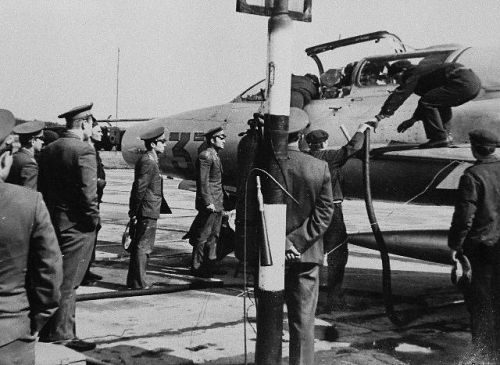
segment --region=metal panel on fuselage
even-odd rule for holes
[[[370,161],[370,175],[373,198],[379,200],[406,202],[411,200],[412,203],[424,204],[453,205],[455,201],[455,196],[459,179],[465,168],[471,165],[474,160],[468,144],[454,148],[413,149],[402,151],[387,152],[383,154],[373,156]],[[353,158],[343,167],[344,177],[344,194],[348,197],[364,197],[362,166],[360,159]]]

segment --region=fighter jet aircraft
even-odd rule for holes
[[[396,129],[399,123],[411,117],[416,107],[418,97],[413,95],[400,107],[393,117],[380,123],[376,133],[372,133],[371,170],[372,198],[391,201],[409,201],[428,204],[453,204],[454,194],[463,170],[474,161],[468,142],[468,131],[477,128],[484,128],[500,133],[500,67],[498,63],[500,48],[479,48],[451,44],[411,50],[395,35],[384,31],[381,31],[339,40],[307,48],[306,52],[316,63],[321,84],[322,98],[311,101],[304,109],[310,118],[310,130],[321,128],[329,132],[331,148],[337,148],[345,144],[346,140],[340,129],[341,125],[353,133],[359,124],[373,118],[378,112],[389,94],[397,85],[387,74],[389,64],[403,59],[415,64],[458,62],[472,69],[482,80],[482,90],[474,100],[453,109],[450,133],[454,141],[452,147],[421,149],[414,148],[427,140],[422,124],[416,125],[405,133],[398,133]],[[128,128],[122,140],[122,155],[130,165],[134,164],[144,146],[138,137],[145,129],[164,125],[169,136],[164,154],[160,155],[160,167],[166,175],[194,181],[195,175],[194,163],[203,140],[203,133],[216,126],[224,125],[227,136],[226,148],[220,154],[224,167],[226,184],[234,184],[236,177],[236,156],[239,134],[247,129],[247,122],[256,112],[265,113],[266,81],[261,80],[248,88],[228,103],[154,120]],[[377,45],[383,41],[392,45],[392,50],[387,54],[377,54],[354,59],[343,65],[334,59],[336,54],[342,47],[352,47],[362,44]],[[360,160],[351,159],[345,167],[345,196],[359,198],[363,196],[362,169]],[[443,250],[440,255],[413,255],[439,262],[449,261]]]

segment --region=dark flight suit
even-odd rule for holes
[[[60,296],[60,287],[62,280],[62,256],[48,212],[40,193],[21,187],[5,183],[0,180],[0,334],[0,365],[25,364],[34,364],[35,338],[30,335],[39,331],[58,307]]]
[[[96,156],[97,178],[97,187],[96,185],[97,196],[98,210],[102,201],[103,191],[106,185],[106,177],[103,163],[98,150],[94,145]],[[97,241],[97,237],[98,233],[101,228],[101,221],[99,216],[99,222],[96,228],[96,232],[95,237],[93,249],[91,257],[83,282],[85,283],[86,280],[92,281],[92,278],[88,277],[90,273],[90,268],[92,264],[95,260],[95,256]]]
[[[434,64],[411,67],[404,71],[401,83],[388,98],[381,109],[380,114],[387,115],[392,115],[413,92],[421,97],[413,116],[417,120],[422,120],[427,137],[432,141],[447,139],[447,125],[452,117],[451,107],[459,106],[475,98],[481,90],[481,82],[474,72],[460,64],[447,63],[439,65]]]
[[[314,322],[319,290],[319,268],[323,261],[324,250],[322,236],[329,226],[334,208],[330,175],[326,162],[317,159],[300,151],[294,146],[288,146],[289,157],[286,178],[288,189],[291,194],[300,204],[299,205],[287,198],[286,250],[293,245],[301,254],[300,262],[287,262],[287,268],[285,276],[285,297],[287,306],[290,335],[289,356],[291,365],[300,364],[314,364]]]
[[[198,213],[190,229],[193,247],[192,260],[192,270],[196,271],[201,270],[210,269],[210,265],[216,258],[216,246],[219,238],[222,220],[224,193],[222,182],[222,165],[217,152],[213,147],[208,147],[199,154],[196,164],[197,170],[197,190],[196,194],[195,207]],[[210,211],[206,207],[213,203],[215,207],[215,212]]]
[[[97,178],[95,150],[87,143],[82,141],[78,135],[69,130],[66,134],[43,149],[40,156],[39,190],[43,193],[59,242],[63,257],[63,265],[64,275],[61,290],[61,300],[60,307],[40,333],[40,340],[46,342],[71,340],[76,338],[75,313],[76,301],[76,289],[80,284],[88,266],[92,251],[95,237],[95,231],[99,217],[97,205],[96,182]]]
[[[13,163],[9,175],[6,180],[7,183],[23,186],[30,188],[30,189],[37,190],[38,169],[38,165],[34,157],[34,154],[27,149],[23,147],[20,150],[13,154]]]
[[[318,86],[315,85],[312,79],[306,76],[291,75],[291,96],[290,107],[296,107],[302,109],[313,99],[319,98],[319,91]]]
[[[344,198],[342,190],[343,178],[341,167],[345,165],[350,157],[362,149],[364,140],[364,134],[357,132],[353,137],[345,146],[338,150],[311,150],[310,154],[315,157],[327,162],[331,177],[334,207],[333,219],[323,237],[325,253],[332,252],[327,256],[328,266],[328,296],[327,305],[331,307],[343,304],[343,296],[342,285],[346,266],[348,259],[347,233],[342,210],[342,202]]]
[[[146,274],[147,260],[153,249],[156,235],[157,221],[159,217],[163,198],[163,180],[160,174],[157,158],[150,151],[141,156],[135,165],[134,180],[130,196],[129,205],[129,217],[137,217],[135,233],[131,243],[130,259],[127,280],[127,287],[133,289],[139,289],[150,287],[146,281]]]
[[[478,161],[466,170],[460,180],[455,208],[448,239],[449,248],[459,251],[462,250],[470,261],[472,269],[472,281],[470,287],[464,294],[467,307],[471,315],[472,342],[474,350],[480,355],[497,356],[497,361],[500,361],[500,198],[500,160],[492,154],[484,160]]]

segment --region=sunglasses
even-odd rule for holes
[[[156,142],[159,143],[157,142],[166,143],[166,139],[157,139]]]
[[[226,135],[217,135],[213,137],[215,138],[219,138],[221,140],[225,140],[226,139]]]

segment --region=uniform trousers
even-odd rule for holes
[[[472,347],[474,356],[478,356],[480,360],[494,362],[500,365],[500,254],[498,249],[495,251],[492,247],[485,248],[483,253],[478,255],[472,254],[466,254],[470,261],[472,270],[472,278],[471,285],[464,291],[464,296],[467,307],[471,317]]]
[[[427,137],[431,140],[443,140],[447,138],[447,130],[448,124],[452,117],[452,107],[461,105],[471,100],[477,96],[481,88],[481,83],[477,76],[470,70],[465,68],[460,68],[451,72],[448,76],[448,81],[443,86],[432,89],[423,95],[419,101],[418,106],[414,114],[417,118],[422,120]]]
[[[86,272],[92,253],[95,237],[95,230],[88,232],[81,231],[78,225],[61,232],[56,231],[63,258],[63,281],[61,287],[61,296],[59,308],[43,328],[40,332],[40,341],[47,342],[70,340],[76,338],[75,312],[76,306],[76,290],[79,286]]]
[[[192,259],[192,270],[199,270],[210,265],[210,262],[216,260],[217,257],[216,252],[217,243],[219,239],[222,221],[222,212],[212,212],[203,210],[198,212],[198,214],[193,223],[193,229],[194,227],[192,242],[193,246]]]
[[[288,265],[285,275],[285,298],[287,309],[290,338],[289,351],[289,365],[310,365],[314,364],[314,332],[315,314],[318,300],[319,288],[319,269],[320,265],[315,263],[292,263]]]
[[[342,207],[342,203],[335,203],[332,220],[328,228],[323,237],[325,253],[329,253],[327,257],[328,269],[327,292],[327,305],[330,310],[333,310],[335,306],[341,306],[343,303],[343,292],[342,288],[346,265],[348,260],[348,256],[347,233],[343,215]]]
[[[300,92],[292,89],[291,94],[290,107],[296,107],[302,109],[304,108],[308,101],[307,101],[305,96]]]
[[[154,247],[157,225],[157,219],[143,217],[137,218],[137,221],[134,236],[131,243],[129,267],[127,277],[127,287],[133,289],[140,289],[148,286],[149,285],[146,281],[146,272],[148,259]]]
[[[85,276],[87,276],[90,272],[91,267],[95,260],[96,254],[96,250],[98,239],[97,241],[98,234],[101,228],[102,228],[101,224],[101,220],[99,216],[99,222],[96,228],[95,235],[94,243],[90,261],[89,262],[84,278],[85,280]],[[99,208],[99,203],[98,206]]]
[[[25,339],[18,339],[2,346],[0,346],[0,365],[35,365],[35,338],[27,338]]]

